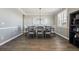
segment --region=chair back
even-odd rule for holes
[[[37,29],[38,32],[40,32],[44,31],[44,27],[42,26],[38,26]]]
[[[51,26],[45,26],[45,31],[47,32],[51,32]]]
[[[35,26],[28,26],[28,31],[35,31]]]

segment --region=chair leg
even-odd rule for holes
[[[45,33],[45,37],[46,39],[46,35]]]
[[[42,36],[44,39],[43,33]]]
[[[28,39],[29,37],[29,35],[27,34]]]

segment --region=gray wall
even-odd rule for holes
[[[0,43],[2,43],[13,37],[14,37],[22,33],[22,14],[20,13],[21,12],[17,10],[19,9],[13,8],[0,8]]]

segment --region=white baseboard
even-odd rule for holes
[[[68,40],[69,40],[69,38],[60,34],[56,32],[55,31],[56,34]]]
[[[0,46],[1,46],[10,41],[22,35],[24,33],[22,33],[9,39],[1,43],[0,42]]]

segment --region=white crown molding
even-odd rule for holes
[[[31,9],[33,9],[33,8],[30,8],[31,11],[28,10],[27,12],[25,11],[26,10],[26,8],[25,9],[24,8],[18,8],[18,9],[21,13],[25,15],[40,15],[40,11],[39,10],[35,11],[35,9],[32,11]],[[42,13],[41,15],[53,15],[62,9],[62,8],[59,8],[58,10],[55,11],[55,12],[52,11],[52,12],[50,12],[48,11],[50,13],[47,13],[47,11],[46,12],[44,11],[45,9],[44,8],[41,8],[44,9],[43,11],[41,11]],[[50,10],[52,9],[53,10],[53,8],[50,9]],[[39,8],[36,8],[39,9]],[[27,8],[28,9],[28,8]],[[48,9],[48,8],[47,8]],[[34,12],[33,12],[34,11]]]

